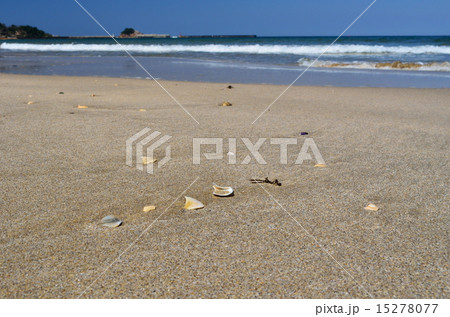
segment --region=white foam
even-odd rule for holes
[[[388,69],[395,70],[430,71],[441,71],[450,72],[450,62],[434,62],[428,63],[418,62],[410,63],[409,67],[407,62],[404,68],[394,67],[394,63],[388,61],[387,63],[378,61],[377,62],[369,61],[340,62],[332,61],[326,61],[320,60],[316,61],[312,67],[323,68],[339,68],[362,69]],[[301,58],[298,62],[299,66],[306,67],[310,66],[313,60],[306,58]]]
[[[325,51],[328,45],[220,45],[215,44],[203,45],[148,45],[126,44],[121,46],[114,44],[44,44],[10,43],[1,43],[0,50],[28,51],[47,52],[81,52],[85,51],[94,52],[118,52],[123,51],[123,48],[133,53],[172,53],[193,52],[216,53],[230,53],[234,54],[238,53],[249,54],[281,54],[304,55],[319,55]],[[432,45],[410,46],[357,45],[346,45],[336,44],[329,48],[325,55],[391,55],[414,54],[450,54],[450,46],[436,46]]]

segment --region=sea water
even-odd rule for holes
[[[450,36],[371,36],[367,37],[342,37],[332,45],[334,37],[292,37],[220,38],[118,39],[120,46],[112,38],[16,40],[0,41],[0,72],[13,73],[51,75],[109,76],[143,78],[151,77],[172,80],[283,84],[311,85],[398,87],[419,87],[446,88],[450,87]],[[128,54],[136,58],[145,70],[132,60]]]

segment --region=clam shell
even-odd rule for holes
[[[150,206],[145,206],[143,209],[144,212],[148,212],[156,209],[156,206],[148,205]]]
[[[365,210],[373,211],[377,211],[379,210],[379,206],[378,208],[375,204],[370,203],[372,204],[367,205],[369,206],[364,207]]]
[[[101,221],[101,225],[109,227],[117,227],[121,225],[122,223],[123,222],[119,219],[111,215],[104,217]]]
[[[204,204],[197,200],[193,198],[186,196],[185,195],[186,202],[184,207],[183,208],[187,210],[192,210],[204,208]]]
[[[215,184],[213,184],[214,192],[213,190],[213,195],[222,197],[226,197],[232,195],[234,191],[232,187],[229,187],[219,186]]]

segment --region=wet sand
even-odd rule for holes
[[[233,89],[225,88],[230,84],[177,82],[161,82],[199,123],[199,125],[177,105],[155,82],[147,80],[85,77],[50,77],[0,74],[0,210],[2,217],[0,225],[0,298],[125,298],[370,298],[448,298],[449,228],[448,202],[450,114],[449,109],[450,89],[420,89],[292,87],[258,121],[251,123],[284,90],[284,86],[231,84]],[[170,137],[171,160],[151,175],[125,164],[125,141],[146,126]],[[201,137],[224,138],[224,153],[228,153],[228,138],[237,138],[237,164],[229,165],[225,154],[223,160],[207,160],[203,155],[200,166],[192,163],[192,139]],[[300,165],[293,164],[306,137],[313,139],[328,166],[324,168],[315,167],[314,157]],[[259,151],[268,164],[258,165],[253,157],[249,164],[241,164],[249,153],[241,138],[249,138],[254,144],[258,138],[267,138]],[[270,145],[270,138],[298,138],[298,145],[289,145],[288,164],[279,164],[279,145]],[[236,195],[228,198],[212,197],[212,182],[233,187]],[[194,211],[183,211],[184,195],[200,199],[207,207]],[[122,226],[113,229],[99,226],[100,219],[112,214],[123,220]],[[277,178],[283,186],[250,184],[249,178]],[[380,206],[379,212],[363,210],[370,202]],[[158,206],[155,211],[141,212],[145,204]],[[160,161],[164,156],[164,144],[154,154]],[[232,102],[231,108],[216,106],[223,101]],[[203,146],[202,151],[213,152],[212,146]]]

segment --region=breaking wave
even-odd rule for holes
[[[37,44],[15,43],[1,43],[0,50],[28,51],[45,52],[122,52],[124,48],[129,52],[149,54],[194,52],[212,53],[272,54],[313,55],[320,55],[327,49],[328,45],[222,45],[218,44],[198,45],[148,45],[124,44],[121,46],[114,44]],[[409,54],[413,55],[422,54],[450,54],[450,46],[423,45],[419,46],[394,46],[372,45],[343,45],[337,44],[330,47],[324,55],[400,55]]]

